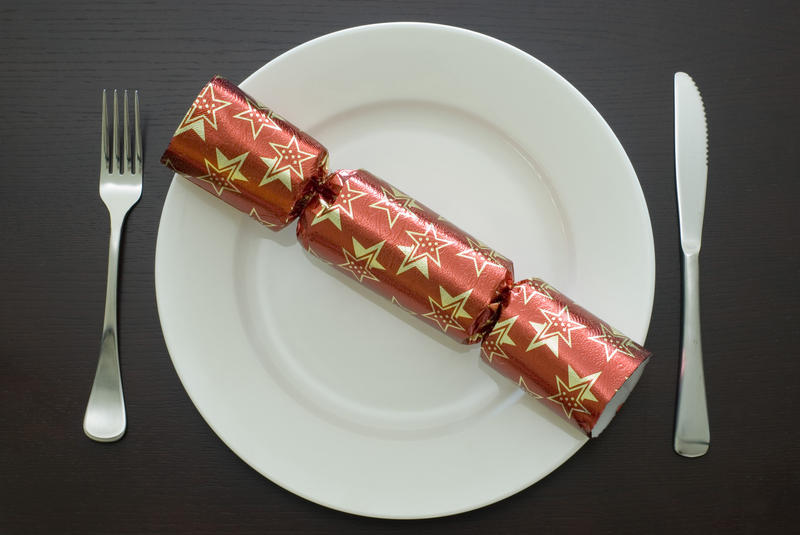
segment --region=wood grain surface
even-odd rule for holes
[[[763,533],[788,531],[795,521],[800,471],[798,315],[800,163],[800,2],[692,1],[541,2],[325,1],[62,2],[32,1],[0,4],[0,224],[0,534],[219,533]],[[198,415],[174,372],[163,341],[155,304],[153,265],[159,217],[171,176],[157,161],[189,99],[214,72],[238,81],[282,52],[319,35],[354,25],[397,20],[430,21],[465,27],[494,36],[531,53],[567,78],[593,103],[615,131],[637,171],[652,216],[657,262],[656,298],[647,345],[656,355],[638,388],[609,431],[540,483],[495,505],[449,518],[398,522],[357,517],[329,510],[299,498],[263,478],[230,452]],[[701,279],[703,328],[712,437],[710,454],[694,461],[676,456],[671,449],[680,331],[680,268],[673,166],[672,75],[678,69],[692,74],[702,91],[710,121],[709,181]],[[141,89],[146,158],[144,194],[128,220],[123,248],[120,303],[120,345],[129,421],[128,433],[121,442],[103,446],[85,439],[80,426],[96,363],[103,309],[108,227],[106,212],[97,194],[99,101],[103,86]]]

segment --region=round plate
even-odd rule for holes
[[[155,273],[159,313],[170,356],[186,390],[208,424],[237,455],[273,482],[316,503],[355,514],[394,518],[435,517],[469,510],[500,500],[538,481],[574,454],[586,440],[584,436],[481,362],[478,346],[460,346],[307,255],[295,241],[293,229],[273,233],[179,177],[174,179],[166,200],[159,229]],[[367,168],[514,260],[518,279],[540,276],[641,343],[647,331],[654,290],[654,250],[647,208],[632,166],[609,126],[578,91],[546,65],[508,44],[468,30],[431,24],[395,23],[351,28],[310,41],[266,64],[241,85],[246,91],[320,140],[331,152],[331,168]]]

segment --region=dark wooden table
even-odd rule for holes
[[[776,532],[794,525],[800,472],[798,313],[800,164],[800,3],[788,2],[487,2],[266,2],[48,2],[4,3],[0,8],[0,138],[3,162],[0,182],[0,533],[113,533],[441,532],[463,533]],[[648,202],[655,238],[657,273],[655,304],[647,345],[656,356],[631,400],[606,434],[540,483],[493,506],[453,517],[417,522],[380,521],[331,511],[297,497],[266,480],[229,451],[202,420],[177,380],[163,341],[156,310],[153,267],[159,217],[171,174],[157,162],[188,99],[213,72],[238,81],[278,54],[313,37],[349,26],[392,20],[431,21],[466,27],[497,37],[535,55],[570,80],[603,114],[630,155]],[[709,455],[692,461],[676,456],[671,447],[680,327],[680,266],[673,170],[672,75],[677,69],[692,73],[703,93],[710,121],[710,167],[701,279],[712,445]],[[96,362],[103,309],[107,246],[107,214],[97,194],[99,97],[101,87],[137,87],[142,91],[146,160],[144,194],[128,220],[121,270],[120,339],[129,423],[126,438],[110,446],[93,443],[82,434],[81,421]]]

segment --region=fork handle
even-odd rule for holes
[[[101,442],[111,442],[120,439],[125,432],[126,418],[120,373],[117,334],[117,287],[120,240],[124,216],[115,218],[112,214],[110,228],[107,285],[104,323],[99,358],[94,381],[88,402],[83,424],[85,434],[91,439]]]
[[[683,306],[683,330],[680,377],[679,381],[675,429],[674,446],[676,453],[686,457],[698,457],[704,455],[708,450],[710,438],[702,357],[699,296],[699,262],[697,253],[688,254],[684,253],[683,271],[684,277]]]

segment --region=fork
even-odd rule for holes
[[[131,155],[130,148],[128,112],[128,90],[123,91],[123,155],[119,146],[118,91],[113,91],[113,137],[109,152],[109,138],[107,124],[107,108],[106,89],[102,94],[100,179],[99,193],[108,210],[110,218],[109,252],[105,311],[99,359],[83,422],[84,433],[91,439],[101,442],[112,442],[120,439],[126,430],[126,418],[120,373],[117,334],[117,286],[120,240],[125,217],[141,196],[142,186],[142,152],[139,113],[138,91],[134,91],[134,132],[135,154]]]

